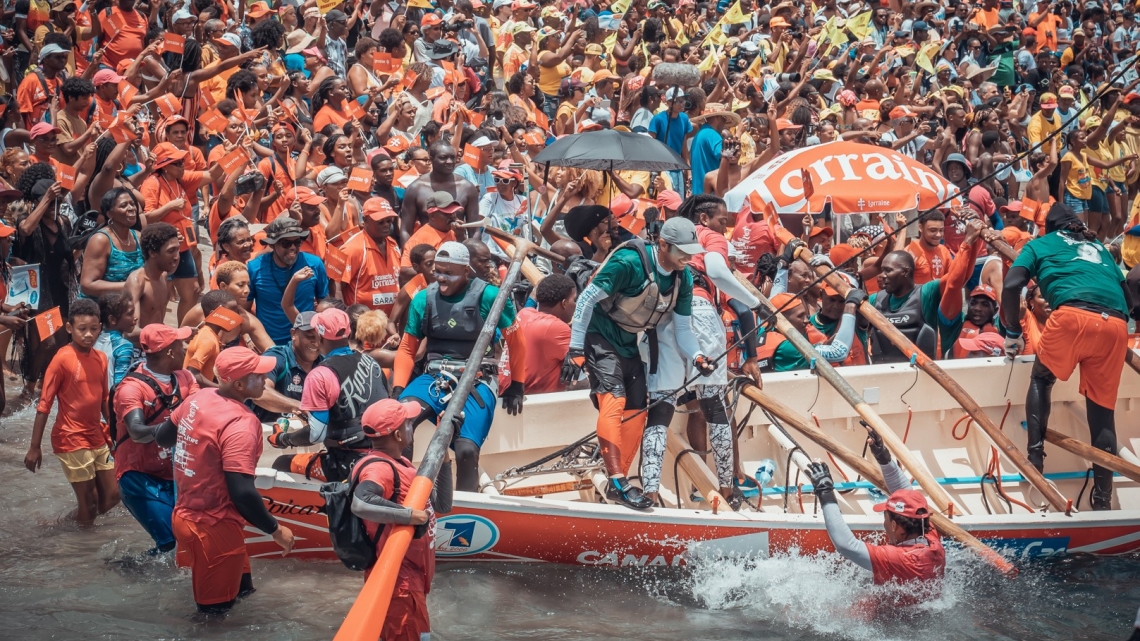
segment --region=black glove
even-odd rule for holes
[[[510,415],[516,415],[520,413],[523,405],[524,391],[524,384],[519,381],[512,381],[510,385],[500,394],[503,408]]]
[[[796,258],[796,251],[800,248],[805,246],[801,240],[797,239],[793,239],[786,245],[780,258],[781,262],[786,266],[791,264]]]
[[[585,361],[584,352],[580,349],[570,348],[565,356],[560,375],[560,382],[568,386],[577,382],[580,377]]]
[[[892,460],[892,456],[889,450],[885,445],[881,437],[875,429],[868,427],[868,442],[869,448],[877,462],[882,466],[888,465]]]
[[[429,522],[418,525],[413,526],[413,539],[420,539],[428,532],[430,524],[430,520]]]
[[[694,360],[694,366],[702,376],[706,377],[712,375],[716,370],[717,366],[709,357],[702,355],[698,355]]]
[[[862,302],[866,300],[867,296],[866,292],[857,288],[851,287],[845,297],[845,304],[853,304],[858,309]]]
[[[405,388],[397,386],[392,388],[391,398],[398,400],[402,394]]]
[[[814,493],[819,501],[823,503],[837,503],[834,493],[834,483],[832,479],[830,471],[826,463],[817,461],[809,464],[807,468],[807,472],[812,482]]]

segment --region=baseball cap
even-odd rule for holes
[[[512,162],[508,159],[503,159],[496,168],[492,170],[492,175],[501,178],[507,178],[519,181],[521,181],[522,177],[520,173],[511,167]]]
[[[995,332],[984,332],[971,337],[961,337],[958,341],[959,346],[969,352],[982,352],[990,356],[1002,356],[1004,353],[1004,340],[1001,335]]]
[[[1040,97],[1039,106],[1043,109],[1055,109],[1057,106],[1057,96],[1050,92],[1044,92]]]
[[[678,216],[667,220],[662,227],[659,236],[669,244],[675,246],[681,251],[690,255],[702,254],[706,251],[698,240],[695,225],[689,220]]]
[[[432,13],[426,13],[421,20],[421,27],[431,27],[440,25],[442,22],[442,18],[438,14]]]
[[[595,56],[604,54],[604,48],[599,44],[595,43],[591,43],[586,46],[584,51],[585,55],[591,55]]]
[[[224,331],[231,331],[241,326],[243,321],[240,314],[224,306],[219,306],[212,311],[203,321],[220,327]]]
[[[266,237],[260,241],[264,244],[269,245],[275,244],[280,240],[288,238],[307,238],[310,234],[309,230],[303,228],[298,221],[286,215],[287,216],[279,216],[266,226],[265,231]]]
[[[970,298],[978,296],[986,297],[993,301],[997,302],[998,298],[997,294],[992,285],[984,284],[979,284],[970,292]]]
[[[920,20],[912,22],[912,31],[926,31],[930,29],[928,25],[925,21]]]
[[[97,87],[109,83],[117,84],[123,80],[122,76],[118,74],[113,70],[108,68],[104,68],[95,73],[92,80],[93,84]]]
[[[930,511],[926,499],[920,492],[910,489],[901,489],[892,493],[885,502],[875,505],[873,509],[877,512],[889,512],[910,518],[926,518],[930,516]]]
[[[435,191],[428,199],[427,204],[427,208],[429,212],[436,209],[445,211],[447,213],[456,213],[462,210],[463,206],[449,193],[444,191]]]
[[[773,307],[780,309],[790,302],[796,300],[796,295],[784,292],[771,297],[770,301]]]
[[[512,4],[512,10],[527,9],[532,9],[539,6],[534,3],[527,0],[516,0]]]
[[[38,122],[30,129],[30,138],[34,139],[40,136],[47,135],[53,133],[60,133],[61,131],[58,127],[46,122]]]
[[[317,185],[323,187],[329,184],[335,184],[348,181],[348,176],[338,167],[332,165],[321,170],[316,177],[316,181]]]
[[[388,200],[381,197],[374,197],[369,199],[364,203],[362,214],[372,220],[377,221],[397,217],[396,213],[391,206]]]
[[[0,223],[0,238],[9,237],[13,235],[17,232],[17,228]]]
[[[454,241],[448,241],[437,247],[435,261],[437,264],[441,263],[468,266],[470,263],[470,253],[466,246],[461,243]]]
[[[270,10],[267,3],[259,1],[249,5],[249,6],[245,14],[252,18],[258,18],[262,17],[270,12]],[[331,17],[332,12],[330,12]]]
[[[1062,86],[1058,91],[1058,98],[1075,98],[1075,90],[1070,86]]]
[[[788,119],[784,118],[778,118],[777,121],[777,130],[780,131],[791,129],[800,129],[803,127],[794,123]]]
[[[816,80],[825,81],[836,81],[834,74],[830,69],[818,69],[812,74],[812,79]]]
[[[657,205],[671,210],[678,210],[683,201],[678,192],[671,190],[663,190],[658,194],[657,201]]]
[[[525,22],[517,22],[511,26],[510,31],[511,35],[516,35],[520,33],[526,33],[535,32],[536,30],[534,27]]]
[[[232,382],[253,374],[266,374],[272,371],[276,366],[276,359],[272,357],[260,356],[255,352],[246,347],[239,346],[228,348],[220,352],[216,358],[215,367],[218,378],[221,382]]]
[[[305,311],[299,313],[292,325],[292,329],[296,329],[304,331],[313,330],[312,321],[313,317],[317,314],[313,311]]]
[[[42,62],[47,56],[58,53],[70,53],[65,49],[56,43],[52,43],[41,48],[37,59]]]
[[[334,9],[325,14],[325,19],[326,23],[341,21],[347,21],[348,17],[346,13],[338,9]]]
[[[183,159],[188,155],[187,151],[179,149],[169,142],[163,142],[156,145],[153,151],[155,158],[155,163],[154,167],[158,169]]]
[[[899,106],[892,109],[889,114],[889,119],[894,120],[914,116],[915,112],[904,106]]]
[[[637,203],[624,194],[619,193],[610,200],[609,208],[614,216],[621,218],[636,213],[637,209]]]
[[[193,329],[189,327],[174,328],[161,323],[152,323],[143,328],[139,337],[140,345],[145,353],[152,354],[162,351],[171,345],[176,341],[189,339],[193,333]]]
[[[1086,119],[1084,124],[1086,128],[1090,130],[1098,127],[1103,123],[1102,119],[1098,116],[1091,116]]]
[[[317,193],[310,188],[302,186],[296,188],[296,199],[303,204],[312,205],[319,205],[327,202],[327,198]]]
[[[314,315],[310,321],[311,325],[322,338],[333,340],[348,338],[351,333],[351,320],[348,314],[344,311],[336,308],[330,307]]]
[[[401,402],[391,398],[387,398],[374,403],[367,408],[361,417],[361,422],[365,435],[369,437],[381,437],[389,435],[402,427],[406,421],[414,419],[419,416],[423,409],[418,402]]]

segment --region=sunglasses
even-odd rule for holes
[[[292,239],[283,239],[276,242],[276,246],[279,246],[285,249],[289,249],[295,247],[299,247],[303,244],[303,240],[298,238]]]
[[[496,183],[505,185],[510,184],[514,182],[514,178],[500,178],[496,177],[495,180]]]

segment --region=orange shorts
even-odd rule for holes
[[[420,641],[422,634],[431,632],[425,594],[421,592],[416,592],[404,590],[396,590],[393,594],[381,634],[381,641]]]
[[[215,605],[232,601],[238,598],[242,575],[251,571],[242,525],[228,520],[208,524],[182,519],[176,511],[172,518],[172,525],[177,544],[177,560],[179,567],[191,567],[194,599],[198,605]]]
[[[1115,406],[1128,340],[1127,323],[1122,319],[1068,306],[1062,306],[1050,315],[1037,348],[1037,358],[1060,380],[1068,380],[1079,363],[1081,367],[1079,389],[1081,394],[1098,405],[1111,409]]]

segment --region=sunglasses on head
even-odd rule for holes
[[[298,238],[291,239],[282,239],[277,241],[276,245],[281,247],[285,249],[289,249],[295,247],[299,247],[303,244],[303,240]]]

